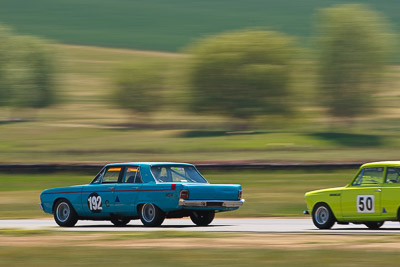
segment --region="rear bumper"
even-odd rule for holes
[[[238,207],[242,206],[245,201],[244,199],[238,200],[228,200],[230,201],[224,200],[189,200],[179,199],[179,206],[190,207],[225,207],[229,208]]]

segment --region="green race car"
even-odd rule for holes
[[[343,187],[333,188],[313,191],[305,193],[305,198],[307,205],[307,210],[303,213],[312,215],[312,219],[315,226],[320,229],[330,229],[336,221],[339,224],[347,224],[351,223],[360,224],[364,224],[371,229],[377,229],[381,227],[385,221],[400,221],[400,161],[387,162],[375,162],[362,165],[354,178],[349,184]]]

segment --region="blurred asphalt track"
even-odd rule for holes
[[[339,225],[335,224],[331,230],[320,230],[315,227],[310,217],[302,219],[278,218],[280,219],[270,218],[220,219],[215,219],[209,227],[198,227],[193,224],[190,219],[166,219],[161,227],[150,228],[144,227],[139,220],[132,221],[125,227],[116,227],[107,221],[79,221],[75,227],[69,228],[58,227],[53,219],[31,219],[9,220],[0,220],[0,229],[45,229],[52,230],[75,231],[108,232],[125,232],[148,231],[192,231],[215,232],[234,232],[285,233],[297,233],[352,234],[367,234],[371,233],[388,234],[400,234],[400,226],[399,222],[386,222],[380,230],[369,230],[363,225],[356,225],[352,224],[346,225]]]

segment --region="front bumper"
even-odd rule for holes
[[[224,200],[189,200],[179,199],[179,206],[190,207],[225,207],[230,208],[239,207],[243,205],[245,201],[244,199],[238,200],[228,200],[230,201]]]

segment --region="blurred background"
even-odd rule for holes
[[[148,1],[36,0],[2,0],[0,4],[0,163],[147,161],[191,161],[333,162],[398,159],[400,110],[398,105],[400,94],[399,59],[396,38],[400,21],[397,1],[300,1],[183,1]]]
[[[0,4],[0,77],[0,149],[0,162],[95,162],[165,160],[170,161],[247,161],[302,162],[362,161],[398,159],[400,110],[398,105],[400,94],[399,60],[396,39],[400,18],[397,1],[364,1],[360,4],[343,1],[238,1],[139,1],[3,0]]]
[[[276,1],[270,0],[212,0],[129,1],[123,0],[1,0],[0,5],[0,163],[100,163],[131,161],[163,161],[224,163],[259,162],[300,163],[342,163],[400,159],[400,58],[397,39],[400,22],[400,4],[394,0],[345,1],[333,0]],[[255,171],[205,173],[210,182],[243,183],[251,202],[235,216],[272,216],[299,215],[303,206],[303,193],[324,186],[342,185],[349,181],[356,170],[332,172],[329,177],[325,171],[268,174]],[[89,182],[94,175],[58,174],[14,175],[10,184],[10,173],[1,174],[0,210],[3,217],[44,216],[30,207],[43,188]],[[272,201],[282,203],[273,207],[265,204]],[[21,200],[19,190],[25,190]]]
[[[199,169],[210,183],[241,183],[246,204],[237,211],[220,214],[216,217],[303,217],[304,193],[311,190],[345,185],[353,178],[360,163],[381,160],[400,160],[400,58],[398,38],[400,22],[400,2],[395,0],[122,0],[0,0],[0,219],[52,218],[38,208],[40,192],[47,188],[89,183],[98,170],[86,171],[80,164],[100,165],[111,162],[140,161],[171,161],[197,163],[232,164],[232,169]],[[397,236],[340,236],[318,234],[318,242],[309,235],[280,235],[169,231],[102,233],[90,227],[74,232],[42,230],[0,229],[0,266],[77,266],[143,263],[147,266],[202,266],[208,265],[229,266],[305,266],[360,266],[395,265],[399,260]],[[337,163],[332,168],[296,168],[275,170],[245,169],[235,166],[243,163],[315,164]],[[48,169],[50,163],[59,166],[75,166],[74,170]],[[261,246],[253,241],[268,241],[275,246]],[[43,164],[39,167],[21,168],[30,164]],[[340,165],[354,162],[346,168]]]

